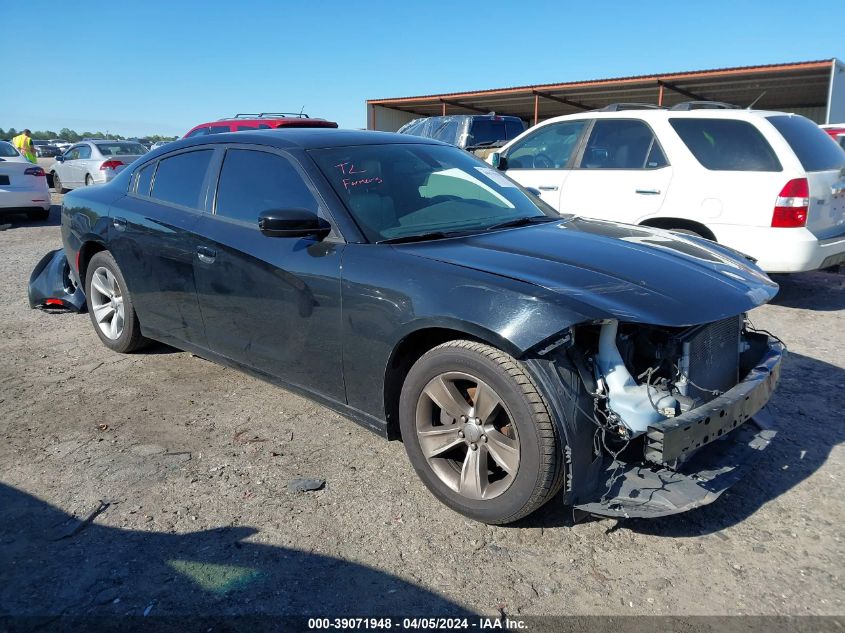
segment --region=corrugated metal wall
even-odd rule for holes
[[[418,115],[376,105],[367,108],[367,129],[371,130],[388,131],[393,132],[397,130],[405,124],[419,117]]]

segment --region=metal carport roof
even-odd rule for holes
[[[755,109],[801,109],[827,106],[831,89],[832,76],[837,59],[636,76],[550,84],[531,85],[497,89],[396,98],[371,99],[367,101],[369,127],[378,129],[376,106],[420,116],[495,112],[499,114],[518,116],[530,123],[556,116],[600,108],[612,103],[625,102],[647,103],[668,106],[691,100],[710,100],[726,102],[745,107],[756,101]]]

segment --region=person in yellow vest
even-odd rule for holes
[[[29,129],[25,129],[22,133],[12,139],[13,146],[29,161],[37,165],[37,159],[31,138],[31,132]]]

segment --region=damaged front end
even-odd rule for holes
[[[69,310],[83,313],[86,307],[86,301],[84,291],[76,281],[63,249],[57,249],[46,254],[38,263],[32,271],[28,287],[28,296],[30,307],[51,310]]]
[[[540,383],[554,391],[556,373],[558,393],[552,397],[552,408],[563,413],[569,464],[566,499],[574,508],[594,515],[623,518],[664,516],[708,504],[742,477],[752,461],[769,443],[775,434],[764,408],[777,384],[785,348],[778,339],[753,330],[743,315],[692,327],[664,327],[608,320],[574,328],[568,341],[549,358],[531,362]],[[573,368],[587,392],[575,399],[570,393],[572,381],[561,380],[561,364]]]

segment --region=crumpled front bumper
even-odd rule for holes
[[[577,509],[594,515],[619,518],[656,517],[674,514],[712,503],[726,490],[742,478],[762,451],[766,449],[776,434],[771,416],[764,408],[776,387],[785,350],[783,344],[769,336],[767,350],[746,377],[732,389],[703,406],[651,428],[647,434],[643,462],[628,463],[606,458],[593,498],[575,505]]]

